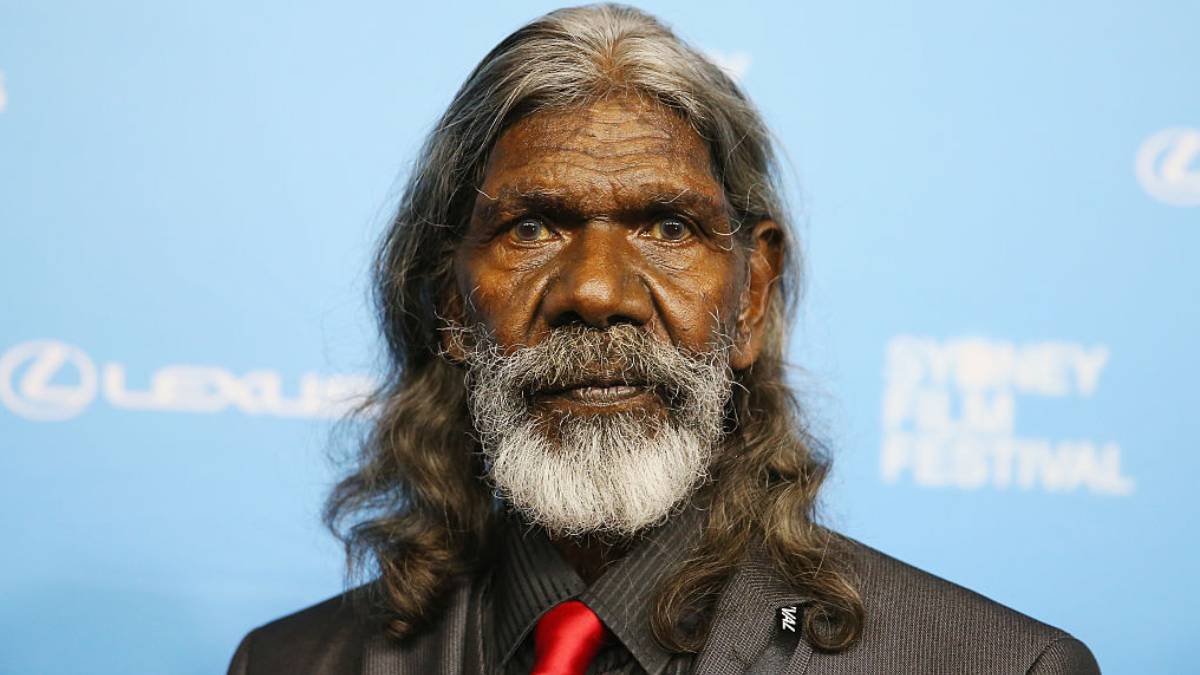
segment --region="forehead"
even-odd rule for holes
[[[580,206],[601,209],[667,193],[671,194],[688,193],[725,203],[722,187],[713,174],[709,146],[683,118],[658,104],[633,97],[610,97],[576,108],[541,111],[524,118],[504,131],[492,150],[481,189],[491,197],[503,192],[551,191],[576,200]]]

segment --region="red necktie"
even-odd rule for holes
[[[535,645],[535,662],[531,675],[585,675],[587,668],[603,643],[607,630],[595,613],[582,602],[572,600],[558,604],[543,615],[537,624],[534,635]]]

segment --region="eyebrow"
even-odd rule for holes
[[[528,212],[539,213],[564,221],[583,221],[589,217],[565,191],[543,186],[525,188],[506,186],[493,197],[477,187],[476,191],[487,200],[475,208],[475,212],[482,222],[492,223],[506,213]],[[718,201],[690,189],[670,186],[649,186],[650,193],[627,196],[615,212],[619,216],[643,216],[656,213],[678,212],[699,221],[707,222],[729,216],[728,210]]]

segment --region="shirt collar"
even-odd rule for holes
[[[493,653],[500,657],[498,664],[503,665],[511,658],[544,612],[567,599],[579,599],[592,609],[648,674],[660,672],[672,656],[653,637],[649,619],[659,582],[675,565],[686,558],[700,538],[706,518],[700,507],[689,504],[660,526],[642,535],[626,555],[610,567],[589,587],[561,557],[542,529],[528,525],[516,516],[507,517],[499,557],[492,578],[493,634],[496,641]]]

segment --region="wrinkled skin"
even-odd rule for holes
[[[748,368],[757,357],[772,284],[779,264],[779,227],[770,220],[739,225],[754,228],[751,249],[734,242],[726,194],[712,170],[709,147],[685,120],[659,105],[634,98],[610,97],[578,109],[543,111],[524,118],[503,133],[492,150],[465,235],[456,252],[457,303],[465,321],[482,324],[493,333],[502,349],[535,344],[550,330],[575,323],[599,329],[630,322],[681,348],[698,352],[713,349],[721,332],[732,337],[731,365],[735,370]],[[592,386],[546,395],[540,403],[552,411],[582,415],[637,409],[652,413],[664,403],[648,389],[597,382]],[[593,541],[560,542],[564,553],[587,580],[619,552]]]

